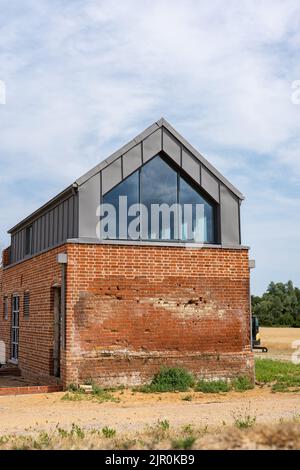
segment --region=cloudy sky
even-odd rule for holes
[[[256,259],[257,267],[252,277],[252,289],[257,293],[264,291],[270,280],[283,281],[290,279],[300,286],[300,105],[292,104],[292,82],[300,79],[300,0],[244,0],[34,0],[0,0],[0,79],[6,83],[6,105],[0,105],[0,243],[3,247],[9,243],[6,230],[149,125],[163,116],[229,179],[246,195],[243,207],[243,243],[251,246],[251,257]]]

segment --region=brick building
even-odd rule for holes
[[[240,207],[243,195],[162,118],[24,220],[10,230],[11,246],[3,252],[3,267],[0,273],[0,290],[3,308],[0,320],[0,341],[5,343],[6,361],[17,365],[24,375],[38,376],[43,381],[61,381],[64,386],[92,378],[101,385],[139,384],[149,380],[161,365],[182,366],[205,378],[229,378],[241,375],[253,376],[253,359],[250,336],[249,273],[248,248],[241,245],[240,226]],[[148,213],[126,211],[122,199],[125,195],[129,208],[141,203],[144,208],[159,207],[157,225],[154,229]],[[116,223],[109,228],[106,218],[108,211],[101,212],[98,205],[109,204],[115,209]],[[164,225],[160,204],[173,205],[180,208],[169,212],[169,225]],[[191,229],[184,223],[177,227],[183,220],[183,212],[190,203],[192,208],[190,213]],[[202,207],[201,217],[195,213],[192,204]],[[127,226],[121,226],[121,217],[125,212]]]

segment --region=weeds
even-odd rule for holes
[[[148,385],[140,387],[139,390],[145,393],[161,392],[186,391],[195,385],[195,380],[192,374],[186,370],[182,368],[162,368],[153,378],[152,382]]]

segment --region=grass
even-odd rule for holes
[[[202,380],[198,381],[195,390],[204,393],[225,393],[233,390],[241,392],[248,390],[253,388],[253,385],[248,377],[242,377],[235,379],[230,382],[229,381],[221,380],[210,381]]]
[[[256,359],[256,365],[255,369],[256,373],[256,380],[261,383],[271,385],[272,391],[275,392],[296,392],[300,391],[300,366],[289,362],[267,359]]]
[[[68,387],[68,392],[62,396],[62,401],[81,401],[86,400],[95,401],[101,403],[109,401],[114,402],[119,402],[120,400],[112,395],[109,391],[102,388],[92,383],[92,393],[87,393],[79,387],[73,384]]]
[[[194,386],[195,382],[194,376],[189,372],[182,368],[166,368],[164,367],[154,376],[151,383],[147,385],[141,387],[137,390],[146,393],[153,393],[172,392],[176,391],[181,392],[187,391]]]

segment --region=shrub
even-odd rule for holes
[[[150,384],[140,388],[140,391],[151,393],[152,392],[161,392],[182,391],[186,391],[190,388],[194,386],[195,381],[192,374],[186,370],[182,368],[166,368],[164,367],[154,376],[152,381]]]

